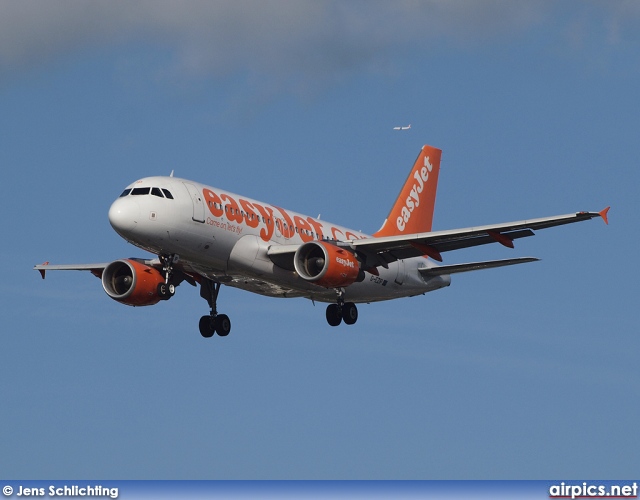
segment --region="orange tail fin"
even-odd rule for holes
[[[438,177],[442,150],[426,145],[422,149],[396,201],[381,228],[374,236],[378,237],[387,236],[404,235],[431,231],[435,202]]]

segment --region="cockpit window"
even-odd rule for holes
[[[135,195],[133,196],[144,195],[148,195],[150,194],[162,198],[174,199],[170,191],[164,188],[152,187],[141,187],[137,188],[128,188],[124,190],[120,197],[125,197],[129,195]]]

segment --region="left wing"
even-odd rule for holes
[[[428,256],[438,261],[442,261],[441,252],[498,242],[513,249],[513,240],[534,235],[533,229],[541,229],[588,220],[599,216],[608,224],[607,214],[610,206],[599,212],[581,212],[558,216],[452,230],[393,236],[349,240],[335,242],[339,246],[349,248],[366,259],[362,266],[369,271],[378,266],[387,267],[390,262],[420,256]],[[492,265],[477,266],[485,263],[475,263],[439,268],[441,273],[431,269],[422,271],[424,275],[460,272],[471,270],[498,267],[537,260],[530,258],[510,259],[504,261],[488,261]],[[272,245],[268,248],[267,255],[277,266],[294,271],[293,259],[299,244],[288,245]]]
[[[429,256],[435,260],[442,261],[441,253],[443,252],[497,242],[513,249],[513,240],[534,235],[533,229],[541,229],[588,220],[593,218],[600,217],[608,224],[607,214],[610,206],[599,212],[581,212],[564,215],[468,228],[406,235],[350,240],[338,244],[350,248],[363,254],[367,257],[366,266],[385,266],[397,260],[420,256]]]

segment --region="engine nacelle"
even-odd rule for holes
[[[357,281],[360,271],[360,264],[352,252],[323,241],[312,241],[304,244],[297,250],[294,256],[294,266],[296,271],[301,278],[327,288],[345,287]]]
[[[128,259],[115,261],[106,266],[102,274],[102,284],[105,291],[111,298],[126,305],[137,306],[154,305],[161,300],[157,290],[159,284],[165,282],[163,275],[156,269],[133,260]]]

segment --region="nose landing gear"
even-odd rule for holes
[[[168,255],[159,255],[159,259],[165,276],[165,282],[158,284],[157,291],[159,297],[163,300],[169,300],[175,293],[175,286],[172,282],[173,272],[173,267],[179,260],[179,256],[176,254],[172,254]]]
[[[169,300],[175,293],[175,286],[172,284],[160,283],[157,288],[157,292],[159,297],[163,300]]]
[[[225,337],[230,333],[231,327],[230,319],[226,314],[217,314],[217,299],[221,284],[212,280],[203,280],[201,284],[201,289],[200,294],[208,303],[211,309],[210,315],[201,317],[199,323],[199,330],[202,336],[206,338],[211,338],[216,332],[220,337]]]

